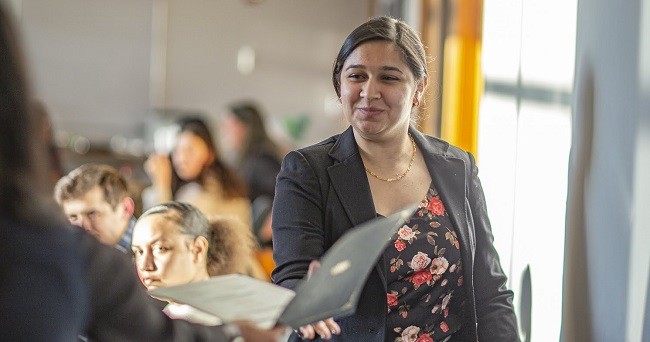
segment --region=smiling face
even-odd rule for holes
[[[420,99],[426,80],[417,81],[408,66],[399,48],[392,42],[378,40],[364,43],[360,45],[348,56],[343,65],[341,75],[341,101],[346,118],[358,134],[369,139],[378,139],[387,135],[403,133],[407,130],[409,124],[411,111],[415,103]]]
[[[181,234],[175,222],[169,219],[163,214],[152,214],[139,219],[134,228],[132,240],[132,248],[138,275],[143,284],[150,290],[161,287],[185,284],[200,280],[207,279],[207,267],[206,256],[207,240],[201,236],[194,239],[187,235]]]
[[[172,153],[172,160],[174,168],[180,178],[187,181],[195,180],[199,176],[206,166],[213,162],[215,156],[210,150],[207,144],[199,137],[191,132],[185,131],[179,135],[174,149]]]

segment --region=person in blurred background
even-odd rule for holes
[[[134,215],[135,205],[133,200],[129,195],[127,182],[118,170],[108,165],[88,163],[78,167],[59,180],[56,184],[53,196],[62,208],[70,223],[87,231],[101,242],[108,245],[113,245],[124,252],[131,251],[131,238],[135,219]]]
[[[52,198],[50,188],[51,164],[45,156],[46,150],[42,132],[29,102],[30,95],[19,40],[9,15],[0,2],[0,221],[0,330],[3,341],[74,341],[81,335],[88,340],[109,341],[232,341],[240,336],[247,341],[277,341],[284,329],[261,330],[246,322],[240,322],[214,327],[195,325],[185,321],[170,319],[157,308],[137,279],[130,258],[110,247],[102,244],[84,231],[70,227]]]
[[[221,117],[220,129],[225,149],[234,154],[234,162],[240,175],[247,185],[249,197],[253,205],[253,230],[262,246],[271,246],[271,230],[270,213],[275,191],[276,177],[280,170],[282,154],[279,147],[270,137],[266,128],[263,115],[257,104],[252,101],[243,101],[231,104]]]
[[[234,162],[241,176],[247,184],[249,197],[252,201],[261,196],[273,197],[275,192],[275,180],[280,168],[282,154],[279,147],[270,137],[265,125],[265,119],[257,104],[251,101],[232,103],[222,115],[220,125],[222,137],[225,142],[224,146],[236,154]]]
[[[145,188],[142,193],[143,206],[145,210],[155,205],[174,200],[193,204],[207,216],[217,214],[234,215],[240,219],[247,227],[251,227],[251,204],[247,196],[245,184],[238,175],[219,158],[210,129],[204,120],[198,117],[188,117],[178,120],[179,132],[171,156],[156,154],[151,155],[145,162],[144,167],[152,183],[150,187]]]

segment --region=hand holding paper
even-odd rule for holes
[[[330,316],[330,318],[310,324],[302,326],[299,330],[302,338],[310,340],[315,338],[316,334],[320,335],[322,339],[327,340],[331,339],[332,334],[339,334],[341,331],[339,326]],[[309,264],[308,274],[308,278],[320,267],[320,263],[316,260],[314,260]]]

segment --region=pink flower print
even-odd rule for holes
[[[446,271],[449,266],[449,263],[447,259],[443,257],[439,257],[432,260],[431,265],[429,269],[431,273],[433,276],[434,281],[436,281],[441,278],[442,274]]]
[[[412,229],[406,225],[403,226],[403,227],[398,230],[398,235],[400,239],[409,241],[410,240],[414,238],[415,238],[416,234]]]
[[[419,271],[427,267],[431,261],[431,260],[427,254],[422,252],[418,252],[412,259],[408,264],[415,272]]]
[[[401,337],[403,342],[417,342],[418,334],[420,330],[420,328],[415,326],[410,326],[403,330]]]
[[[444,321],[440,323],[440,327],[443,332],[448,332],[449,328],[446,322],[445,323]]]

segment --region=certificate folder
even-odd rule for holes
[[[252,321],[262,328],[268,328],[278,324],[283,324],[295,328],[330,317],[339,318],[353,314],[366,279],[394,233],[412,216],[418,206],[414,205],[386,217],[376,218],[351,229],[332,246],[320,260],[321,265],[310,278],[299,283],[294,292],[276,285],[241,275],[214,276],[210,280],[152,290],[151,295],[158,298],[189,305],[227,321],[246,319]]]

